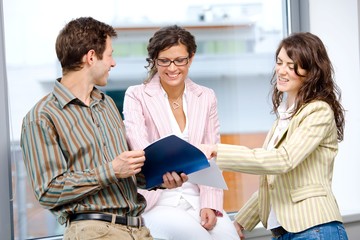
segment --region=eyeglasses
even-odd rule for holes
[[[168,59],[166,58],[160,59],[156,59],[156,63],[158,66],[167,67],[171,65],[171,63],[175,63],[173,64],[177,66],[182,66],[187,65],[189,61],[189,57],[180,57],[182,58],[177,58],[173,60]]]

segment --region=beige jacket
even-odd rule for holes
[[[226,145],[222,144],[218,145],[217,164],[224,170],[241,172],[260,175],[260,184],[259,188],[237,214],[235,218],[245,229],[251,230],[261,221],[266,229],[270,209],[270,201],[280,223],[288,232],[299,232],[316,225],[332,221],[343,221],[337,203],[331,188],[333,173],[334,160],[338,150],[337,132],[333,112],[328,104],[322,101],[315,101],[301,108],[291,120],[287,129],[275,144],[275,150],[265,150],[278,122],[275,122],[266,138],[263,148],[251,149],[242,146]]]

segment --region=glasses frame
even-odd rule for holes
[[[176,66],[184,66],[188,64],[189,62],[189,58],[190,60],[189,56],[187,57],[179,57],[173,60],[172,60],[165,58],[155,59],[156,65],[158,66],[165,67],[169,67],[172,63]],[[170,62],[167,65],[159,64],[159,60],[167,60]],[[186,58],[186,63],[182,64],[177,64],[176,61],[183,60],[185,60]]]

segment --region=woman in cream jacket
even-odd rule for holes
[[[338,142],[343,140],[344,126],[344,110],[340,103],[340,91],[334,81],[332,65],[322,42],[318,37],[310,33],[296,33],[284,39],[280,44],[276,52],[276,65],[272,83],[273,87],[273,111],[277,114],[278,118],[269,132],[262,148],[252,149],[243,146],[225,145],[203,145],[199,147],[210,157],[216,156],[216,161],[220,168],[230,171],[236,171],[260,175],[260,184],[259,189],[242,208],[235,217],[235,222],[239,235],[243,237],[241,229],[251,230],[261,221],[265,228],[270,229],[275,239],[321,239],[325,240],[348,239],[342,223],[342,218],[331,186],[332,182],[334,161],[338,151]]]

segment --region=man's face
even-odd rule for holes
[[[96,60],[94,64],[95,64],[93,74],[93,80],[95,85],[100,86],[104,86],[107,84],[107,80],[109,76],[109,72],[113,66],[114,67],[116,63],[113,57],[112,39],[109,37],[107,37],[105,50],[103,54],[103,58],[101,59],[97,58],[97,62]]]

